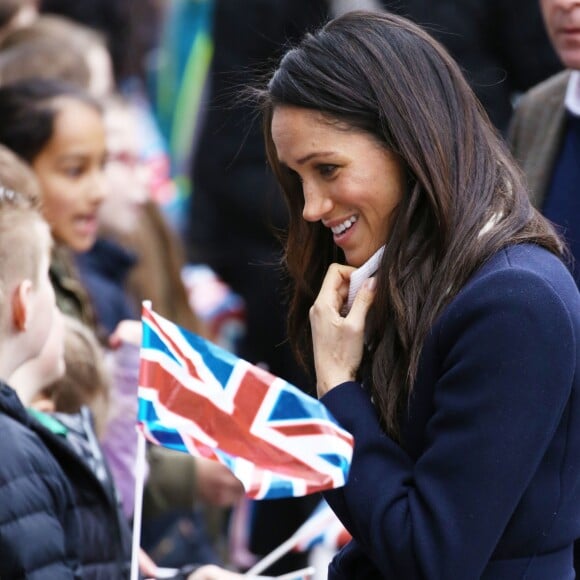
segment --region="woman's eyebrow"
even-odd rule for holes
[[[323,157],[332,155],[333,153],[329,151],[324,151],[322,152],[314,152],[307,155],[297,160],[296,162],[298,165],[302,165],[313,158],[318,156]]]

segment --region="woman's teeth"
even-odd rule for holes
[[[357,220],[358,218],[354,216],[351,217],[340,224],[331,228],[332,233],[336,235],[339,235],[350,228]]]

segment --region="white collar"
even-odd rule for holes
[[[576,116],[580,116],[580,71],[572,71],[568,82],[565,99],[565,105],[567,110]]]
[[[385,246],[382,246],[361,266],[351,274],[347,302],[343,309],[342,315],[346,315],[350,310],[357,294],[365,280],[372,276],[377,270],[385,248]]]

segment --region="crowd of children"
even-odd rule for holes
[[[128,578],[131,559],[130,541],[135,485],[136,412],[139,354],[124,326],[139,319],[141,299],[152,299],[156,309],[186,328],[204,333],[205,327],[191,306],[191,292],[180,275],[184,264],[179,239],[148,192],[154,177],[142,159],[133,105],[116,90],[110,58],[102,37],[91,29],[61,16],[38,14],[35,1],[11,6],[17,14],[5,20],[0,45],[0,211],[0,289],[2,331],[0,409],[2,460],[0,471],[0,578]],[[160,449],[151,450],[143,525],[152,551],[181,525],[196,523],[196,553],[190,550],[187,561],[224,562],[215,546],[224,535],[223,509],[239,500],[242,487],[226,468]],[[157,549],[157,561],[180,564],[166,547]],[[207,504],[203,519],[196,511],[196,504]],[[212,522],[213,541],[205,522]]]

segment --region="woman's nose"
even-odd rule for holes
[[[333,207],[333,203],[331,199],[321,191],[314,188],[307,188],[303,185],[304,197],[304,206],[302,214],[305,221],[314,222],[321,220]]]

